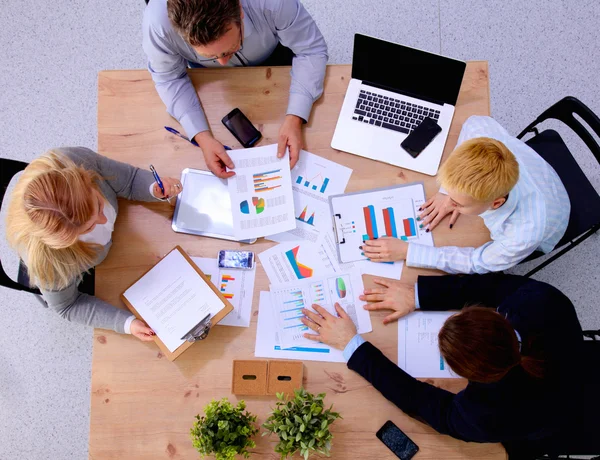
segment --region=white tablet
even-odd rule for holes
[[[239,240],[233,236],[233,219],[231,209],[231,202],[226,180],[218,178],[208,171],[187,168],[182,171],[181,180],[183,187],[183,192],[178,195],[172,222],[173,231],[184,233],[248,243],[254,243],[257,239],[247,240]]]

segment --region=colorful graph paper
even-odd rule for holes
[[[281,184],[278,184],[278,181],[283,178],[280,174],[282,169],[267,171],[265,172],[253,174],[253,179],[254,189],[257,193],[261,192],[265,192],[271,190],[281,187]]]

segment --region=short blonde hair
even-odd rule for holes
[[[443,188],[466,194],[481,202],[488,202],[500,197],[505,197],[517,183],[519,176],[519,165],[513,153],[500,141],[485,137],[469,139],[458,146],[439,170],[438,181]]]
[[[76,164],[66,156],[60,153],[50,151],[29,164],[18,181],[12,193],[7,215],[7,238],[11,246],[16,249],[27,267],[30,279],[34,285],[51,290],[60,290],[81,279],[82,273],[94,265],[99,245],[83,242],[78,239],[82,226],[94,216],[95,208],[92,190],[100,191],[97,182],[100,178],[96,173]]]

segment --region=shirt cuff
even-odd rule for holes
[[[407,252],[406,265],[412,267],[435,269],[437,268],[437,260],[439,248],[413,243],[409,243]]]
[[[124,326],[124,330],[125,334],[131,334],[131,328],[130,330],[131,324],[136,318],[135,315],[131,315],[125,322]]]
[[[448,193],[444,188],[440,186],[439,190],[439,194],[440,193],[447,195],[448,195]]]
[[[287,115],[295,115],[303,119],[305,123],[308,122],[312,108],[313,104],[313,98],[297,93],[290,93],[287,111],[286,112]]]
[[[415,286],[415,309],[420,309],[419,299],[418,294],[418,282],[416,282],[414,288]]]
[[[192,140],[198,133],[209,130],[209,125],[205,115],[201,109],[197,111],[189,112],[185,114],[180,118],[179,122],[183,128],[189,139]]]
[[[365,341],[359,334],[356,334],[346,346],[343,352],[343,356],[346,362],[348,362],[353,354]]]

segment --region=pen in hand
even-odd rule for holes
[[[156,182],[160,189],[162,194],[166,199],[170,204],[170,197],[167,197],[165,191],[164,186],[156,170],[152,164],[148,167],[152,173],[154,177]]]

